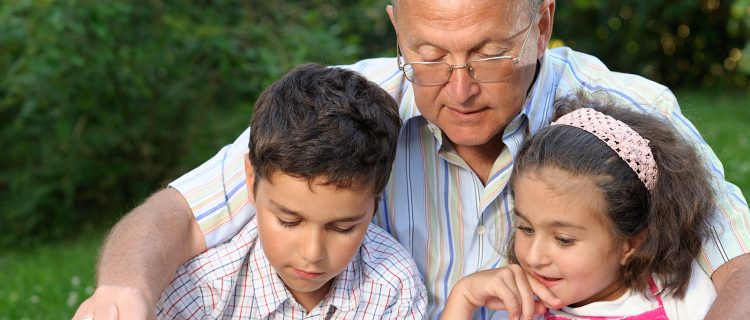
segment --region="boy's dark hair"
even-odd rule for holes
[[[618,241],[623,241],[643,232],[644,240],[621,268],[619,277],[627,287],[645,294],[648,289],[648,281],[653,274],[662,282],[664,292],[683,298],[689,284],[692,261],[697,255],[710,230],[709,219],[715,208],[714,195],[711,186],[711,175],[692,146],[678,135],[672,126],[661,118],[616,106],[610,97],[590,97],[580,92],[556,102],[555,120],[578,108],[592,108],[623,122],[648,140],[658,168],[657,184],[650,193],[636,174],[617,153],[591,133],[575,127],[564,125],[556,125],[542,129],[525,143],[516,159],[512,181],[526,172],[538,172],[546,168],[562,170],[575,177],[591,177],[604,196],[607,206],[607,215],[613,226],[613,233]]]
[[[311,182],[318,177],[323,184],[343,188],[372,187],[376,194],[383,190],[389,177],[401,124],[395,101],[383,89],[353,71],[314,64],[305,64],[291,71],[263,91],[256,102],[251,120],[251,135],[249,145],[249,157],[257,181],[268,177],[276,171]]]

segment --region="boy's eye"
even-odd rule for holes
[[[560,245],[565,246],[571,246],[575,244],[576,240],[574,239],[562,237],[557,237],[556,239]]]
[[[523,233],[527,235],[533,235],[535,230],[533,228],[525,226],[517,226],[516,228]]]
[[[290,228],[296,226],[301,222],[299,221],[288,221],[277,218],[277,222],[282,226]]]
[[[354,228],[354,226],[347,227],[343,227],[331,226],[331,229],[336,232],[344,234],[352,232]]]

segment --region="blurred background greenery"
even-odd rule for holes
[[[107,228],[143,198],[207,159],[222,146],[232,141],[247,125],[253,102],[261,90],[291,67],[304,62],[347,64],[363,58],[394,55],[394,36],[384,10],[386,0],[229,1],[35,0],[7,0],[0,2],[0,142],[0,270],[0,319],[28,319],[68,318],[94,285],[93,270],[97,249]],[[696,124],[725,164],[728,178],[750,195],[750,59],[750,0],[670,0],[574,0],[557,2],[553,46],[566,45],[599,57],[613,70],[640,74],[674,88],[686,115]]]

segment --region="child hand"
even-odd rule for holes
[[[475,309],[484,306],[497,310],[507,310],[511,319],[530,319],[545,312],[547,306],[554,308],[562,307],[561,302],[551,291],[532,276],[528,274],[516,263],[503,268],[482,271],[471,274],[461,279],[452,289],[441,319],[469,319]],[[540,300],[534,299],[535,293]]]

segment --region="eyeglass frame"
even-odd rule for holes
[[[396,40],[396,54],[398,67],[406,79],[415,85],[424,86],[441,86],[447,84],[450,80],[453,70],[458,69],[466,69],[471,79],[480,83],[493,83],[503,81],[511,77],[515,74],[516,66],[525,50],[526,45],[534,20],[532,19],[526,29],[525,35],[519,51],[515,58],[507,55],[480,59],[468,60],[463,65],[453,65],[443,61],[437,61],[433,62],[425,61],[406,62],[405,57],[400,52],[398,38]],[[418,84],[407,77],[405,67],[412,64],[423,65],[437,65],[444,64],[449,67],[448,76],[445,82],[433,84]],[[477,62],[498,60],[510,58],[513,63],[513,72],[501,79],[490,81],[482,81],[478,80],[472,75],[474,70],[470,63]]]

